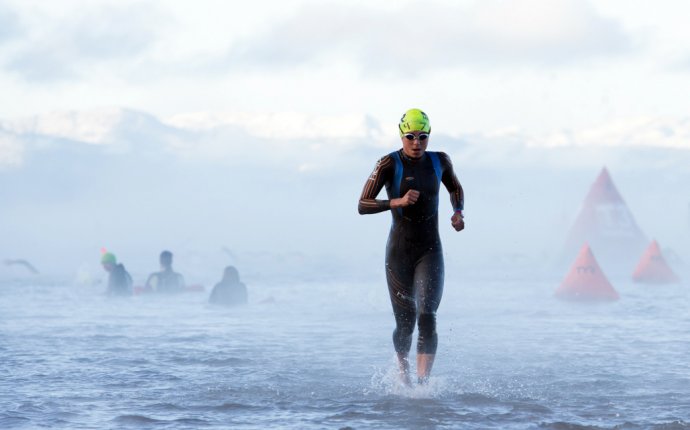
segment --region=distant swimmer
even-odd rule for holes
[[[209,301],[212,304],[227,306],[234,306],[246,304],[248,295],[246,286],[240,281],[238,272],[236,268],[232,266],[227,266],[224,271],[223,277],[221,281],[215,285],[210,296]]]
[[[123,264],[118,264],[115,255],[109,252],[104,252],[101,258],[101,263],[109,275],[108,280],[108,284],[106,292],[109,295],[114,295],[123,296],[132,294],[132,279],[130,275],[126,270]]]
[[[146,289],[152,290],[156,292],[167,293],[174,293],[181,292],[185,289],[185,284],[183,276],[172,269],[173,255],[170,251],[164,250],[166,251],[161,252],[159,259],[161,270],[150,275],[146,283]]]
[[[392,215],[392,224],[387,243],[385,261],[387,282],[396,324],[393,336],[393,342],[403,383],[410,384],[408,356],[416,323],[418,327],[417,358],[417,374],[419,383],[425,383],[430,375],[437,348],[436,313],[442,297],[444,278],[444,264],[438,224],[439,189],[442,182],[450,194],[450,200],[454,211],[450,219],[452,227],[457,231],[464,230],[464,195],[462,187],[455,174],[449,156],[442,152],[426,152],[431,130],[428,116],[419,109],[410,109],[403,116],[399,124],[402,148],[383,157],[379,160],[364,187],[359,201],[358,210],[360,214],[372,214],[390,210]],[[385,185],[389,200],[376,200],[377,195]]]

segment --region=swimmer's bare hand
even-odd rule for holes
[[[408,206],[413,205],[417,202],[418,198],[419,198],[420,192],[416,190],[410,190],[401,198],[393,199],[390,201],[390,205],[391,209],[400,208]]]
[[[460,231],[464,229],[464,220],[463,216],[461,212],[455,212],[453,216],[451,218],[451,222],[452,226],[456,231]]]

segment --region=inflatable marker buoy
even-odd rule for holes
[[[640,260],[633,274],[633,279],[635,282],[649,284],[661,284],[676,283],[680,280],[666,262],[656,240],[653,240]]]
[[[607,267],[628,273],[648,244],[648,240],[637,224],[632,212],[627,205],[613,182],[608,170],[604,167],[590,188],[575,221],[571,227],[564,249],[564,255],[573,255],[579,250],[583,242],[589,243],[596,252],[598,260]]]
[[[581,249],[575,261],[565,279],[555,293],[558,298],[570,300],[595,301],[607,301],[618,300],[619,296],[602,271],[595,258],[588,244],[584,244]]]

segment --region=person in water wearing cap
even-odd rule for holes
[[[411,348],[412,336],[416,324],[418,328],[417,357],[417,374],[419,384],[427,381],[433,365],[437,348],[436,313],[442,296],[444,279],[444,263],[438,228],[438,209],[440,183],[444,185],[449,193],[453,212],[450,218],[451,226],[457,231],[464,230],[464,195],[462,187],[455,174],[449,157],[446,153],[427,151],[431,129],[428,116],[419,109],[410,109],[402,116],[399,126],[402,148],[381,158],[366,182],[359,201],[358,210],[360,214],[372,214],[390,210],[392,215],[392,224],[385,252],[386,277],[397,328],[393,331],[393,341],[403,382],[410,385],[408,354]],[[377,200],[377,196],[385,185],[388,200]]]
[[[170,251],[164,250],[160,255],[159,259],[161,270],[150,275],[146,283],[146,289],[166,293],[172,293],[181,292],[185,286],[184,279],[182,275],[173,271],[172,267],[173,255]]]
[[[209,301],[212,304],[227,306],[235,306],[247,304],[247,289],[244,283],[240,282],[239,274],[236,268],[232,266],[227,266],[224,271],[223,277],[221,281],[215,285],[210,296]]]
[[[132,279],[130,275],[125,269],[123,264],[118,264],[116,257],[113,253],[106,252],[102,254],[101,263],[104,269],[109,275],[108,280],[108,284],[106,292],[109,295],[130,295],[132,292]]]

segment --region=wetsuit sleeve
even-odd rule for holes
[[[131,288],[133,284],[133,280],[130,274],[125,270],[124,275],[125,273],[125,279],[127,287],[127,289],[129,289]]]
[[[444,185],[450,194],[451,203],[455,211],[462,210],[464,209],[464,193],[461,185],[455,174],[450,157],[441,151],[439,154],[441,162],[443,168],[442,181]]]
[[[358,207],[359,214],[372,214],[390,210],[390,200],[377,200],[376,197],[379,193],[387,181],[392,178],[394,167],[394,162],[391,156],[387,155],[379,160],[364,186],[359,202]]]

